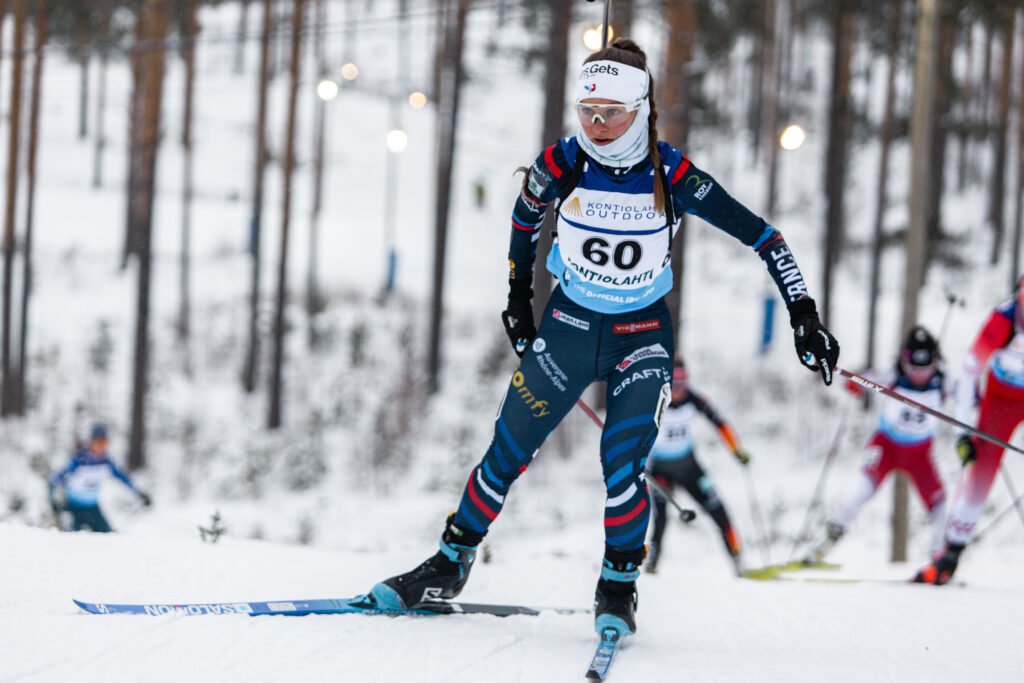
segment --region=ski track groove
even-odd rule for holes
[[[494,656],[503,651],[523,642],[526,638],[521,635],[514,635],[511,640],[468,662],[457,668],[446,673],[435,679],[439,683],[446,683],[459,674],[467,672],[481,662]]]

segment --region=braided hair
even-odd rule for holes
[[[653,77],[648,70],[646,53],[632,39],[620,37],[615,39],[608,47],[593,53],[583,63],[605,60],[616,62],[647,71],[649,79],[648,98],[650,109],[648,120],[648,145],[651,162],[655,169],[660,168],[662,162],[657,144],[658,140],[658,134],[656,124],[658,117],[654,95],[655,85]],[[661,182],[654,182],[654,189],[655,207],[657,211],[664,212],[666,208],[667,199]]]

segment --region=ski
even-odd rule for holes
[[[604,630],[600,642],[597,647],[586,675],[586,680],[593,680],[602,681],[606,679],[615,656],[620,639],[619,633],[614,629],[609,628]]]
[[[820,562],[807,562],[798,560],[785,563],[756,568],[747,569],[742,571],[741,577],[756,580],[770,580],[780,578],[780,574],[788,572],[795,572],[805,570],[836,570],[840,569],[842,565],[832,563]]]
[[[429,616],[459,614],[485,614],[500,617],[519,615],[535,616],[545,612],[568,614],[592,611],[590,609],[570,608],[539,608],[517,605],[453,602],[442,601],[421,603],[412,608],[401,610],[378,609],[363,596],[351,598],[267,601],[249,601],[210,603],[101,603],[73,600],[81,609],[91,614],[127,614],[153,616],[168,614],[191,616],[242,614],[253,616],[293,616],[343,614],[381,615],[388,616]]]
[[[836,574],[808,572],[803,570],[838,570],[841,566],[821,563],[808,565],[795,563],[800,566],[791,567],[777,566],[748,570],[743,574],[744,578],[760,581],[799,582],[807,583],[841,585],[868,584],[901,585],[905,584],[922,585],[932,585],[904,578],[852,576]],[[948,585],[966,587],[965,583],[961,581],[951,581]]]

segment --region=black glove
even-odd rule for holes
[[[152,499],[147,493],[139,491],[138,496],[144,507],[150,507],[152,503]]]
[[[507,308],[501,315],[505,330],[517,355],[522,357],[537,333],[533,318],[532,302],[528,299],[509,298]]]
[[[967,434],[963,434],[956,439],[956,452],[964,467],[976,461],[976,449],[972,438]]]
[[[840,350],[838,342],[819,320],[814,300],[809,298],[802,298],[788,305],[791,325],[794,331],[795,348],[801,363],[812,371],[820,371],[825,385],[831,385]]]

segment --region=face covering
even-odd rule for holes
[[[628,104],[643,100],[632,124],[621,136],[612,142],[601,146],[595,145],[586,135],[581,126],[576,136],[581,147],[589,156],[602,165],[614,168],[628,168],[642,161],[649,153],[648,141],[650,104],[647,98],[650,80],[647,71],[609,60],[584,63],[577,80],[575,102],[590,98],[604,98]]]

